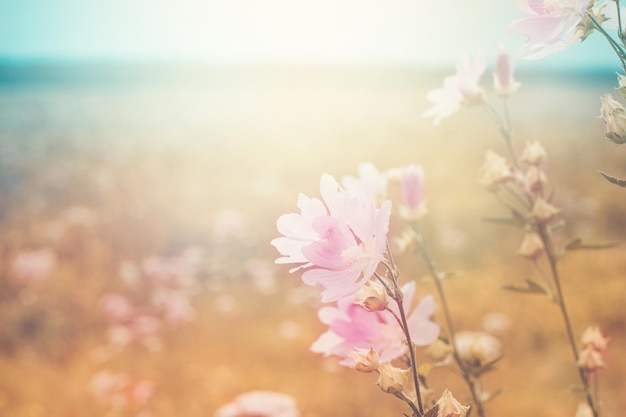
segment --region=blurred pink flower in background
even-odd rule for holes
[[[100,298],[99,303],[101,309],[107,319],[113,322],[124,322],[130,320],[135,313],[135,308],[128,299],[128,298],[123,295],[114,293],[107,293]]]
[[[250,277],[252,286],[259,292],[265,295],[269,295],[275,292],[277,288],[276,279],[274,273],[274,265],[270,264],[263,260],[257,259],[248,259],[245,263],[244,267],[249,277]]]
[[[89,389],[92,395],[101,403],[117,409],[122,409],[127,407],[138,408],[143,408],[147,406],[152,398],[154,393],[154,386],[152,382],[148,380],[132,380],[127,373],[115,373],[107,370],[103,370],[95,374],[92,378],[89,385]]]
[[[280,263],[295,263],[300,265],[290,271],[307,268],[302,277],[305,284],[323,286],[322,302],[330,302],[354,294],[374,273],[378,265],[384,258],[391,206],[391,202],[385,201],[378,209],[372,196],[360,189],[347,191],[342,189],[333,177],[325,173],[320,180],[320,191],[324,202],[301,195],[297,201],[302,214],[291,213],[280,216],[277,222],[278,231],[284,236],[275,239],[271,242],[283,256],[275,262]]]
[[[178,325],[192,321],[195,317],[195,310],[191,303],[189,296],[179,291],[164,289],[157,289],[152,297],[152,304],[156,309],[163,321],[171,325]]]
[[[252,391],[240,395],[232,402],[221,407],[215,412],[214,417],[300,417],[300,413],[297,407],[295,399],[285,394],[267,391]]]
[[[354,303],[353,298],[345,298],[338,301],[337,307],[323,307],[319,310],[318,315],[321,321],[329,326],[329,330],[322,334],[311,346],[311,351],[322,354],[338,356],[343,366],[354,366],[354,359],[350,354],[355,348],[366,349],[373,348],[378,354],[381,362],[388,362],[401,356],[407,352],[407,348],[404,335],[394,316],[388,311],[369,312],[363,307]],[[440,327],[429,319],[435,310],[435,302],[433,297],[429,295],[422,298],[417,306],[411,311],[410,307],[413,301],[415,288],[415,283],[411,282],[402,287],[404,298],[403,304],[406,311],[411,313],[406,318],[413,343],[419,346],[425,346],[435,341],[439,335]],[[388,306],[399,317],[399,312],[396,306],[392,303]]]
[[[497,94],[504,97],[514,94],[519,88],[521,84],[514,80],[513,74],[515,65],[510,56],[503,48],[500,48],[497,56],[494,77],[494,88]]]
[[[17,281],[27,285],[37,285],[50,279],[57,265],[57,257],[54,251],[48,247],[35,250],[24,250],[19,252],[12,260],[10,266],[10,275]]]
[[[346,190],[354,190],[359,189],[363,192],[371,196],[372,199],[378,202],[382,202],[387,196],[387,187],[388,183],[386,174],[382,173],[371,163],[361,163],[358,168],[358,177],[350,176],[345,176],[342,180],[342,184]]]
[[[482,101],[483,96],[483,90],[481,84],[481,78],[487,67],[484,53],[479,51],[473,58],[463,54],[457,66],[457,72],[453,75],[445,77],[443,88],[435,89],[428,92],[427,97],[435,106],[423,113],[423,117],[433,117],[435,126],[439,124],[441,120],[454,114],[464,105],[468,105]]]
[[[577,29],[585,15],[585,11],[591,2],[587,0],[517,0],[516,2],[519,8],[530,15],[516,20],[510,24],[508,30],[514,36],[524,35],[527,40],[520,50],[519,55],[527,59],[539,59],[553,53],[561,51],[581,41],[583,32]]]
[[[400,215],[407,220],[414,220],[418,219],[424,215],[426,211],[423,195],[425,176],[424,170],[421,165],[411,164],[400,168],[400,184],[402,199],[404,204],[400,207]]]

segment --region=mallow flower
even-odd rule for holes
[[[514,36],[525,36],[527,40],[518,54],[527,59],[539,59],[553,53],[561,51],[576,43],[580,42],[585,34],[583,18],[585,19],[586,11],[594,4],[596,0],[515,0],[519,8],[530,15],[516,20],[510,24],[508,30]]]
[[[302,278],[305,284],[323,286],[322,302],[331,302],[354,294],[373,276],[379,264],[384,258],[391,206],[391,201],[384,201],[378,208],[372,195],[359,187],[351,190],[344,190],[331,175],[325,174],[320,179],[321,200],[300,195],[298,199],[300,214],[292,213],[280,216],[277,222],[278,231],[284,236],[272,240],[271,244],[276,247],[282,256],[275,262],[297,264],[290,272],[305,268]]]
[[[310,348],[313,352],[340,357],[340,364],[347,366],[354,366],[355,362],[353,351],[360,349],[372,349],[377,352],[380,363],[388,362],[400,357],[408,351],[403,332],[393,314],[388,311],[380,311],[370,312],[360,305],[355,303],[351,296],[338,301],[336,307],[324,306],[318,312],[319,319],[328,326],[328,330],[317,339]],[[415,308],[411,310],[415,291],[415,282],[410,282],[401,288],[404,295],[403,304],[405,311],[409,312],[407,322],[412,341],[415,345],[422,346],[428,345],[438,338],[440,330],[439,326],[430,320],[435,308],[434,298],[430,295],[423,297]],[[388,308],[399,316],[399,311],[394,303],[390,303]]]
[[[484,52],[480,51],[472,57],[466,55],[462,56],[457,65],[457,70],[456,74],[445,77],[443,88],[435,89],[428,92],[427,99],[433,103],[433,107],[423,113],[423,117],[434,117],[434,125],[438,125],[442,119],[450,116],[456,112],[464,105],[468,105],[480,102],[483,98],[483,89],[480,83],[487,66]]]

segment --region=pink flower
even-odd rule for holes
[[[215,413],[213,417],[300,417],[300,413],[297,408],[295,400],[291,397],[284,394],[266,391],[253,391],[239,395],[233,402],[220,407]]]
[[[585,15],[586,10],[590,4],[590,0],[517,0],[518,7],[523,11],[531,15],[514,21],[509,26],[509,32],[516,36],[522,35],[527,37],[527,41],[520,50],[520,55],[528,59],[539,59],[553,53],[561,51],[582,40],[583,31],[577,30]]]
[[[363,192],[368,194],[376,201],[383,201],[387,196],[387,177],[384,173],[380,173],[378,169],[371,163],[363,163],[359,165],[358,171],[359,177],[347,176],[342,179],[342,183],[346,190],[352,190],[359,189]]]
[[[55,252],[49,248],[44,248],[36,250],[24,251],[19,252],[13,259],[10,265],[10,273],[15,280],[27,285],[36,285],[49,280],[57,264],[57,258]]]
[[[503,49],[501,47],[496,60],[496,66],[494,74],[494,87],[498,95],[505,97],[513,94],[520,88],[520,83],[514,80],[513,76],[514,68],[514,63],[508,53]]]
[[[367,349],[372,348],[378,353],[380,362],[388,362],[401,356],[407,352],[407,348],[404,335],[394,316],[388,311],[369,312],[363,307],[357,304],[350,298],[345,298],[338,301],[337,307],[322,307],[318,313],[320,320],[330,328],[318,338],[310,348],[313,352],[337,356],[341,359],[340,364],[353,367],[354,363],[352,352],[357,349]],[[435,303],[433,297],[429,295],[423,298],[407,318],[408,325],[412,340],[416,345],[427,345],[435,341],[439,335],[439,326],[429,319],[435,308]],[[412,282],[403,286],[405,312],[410,310],[416,285]],[[399,316],[397,306],[390,304],[389,308]]]
[[[443,88],[428,91],[427,98],[435,105],[431,108],[422,114],[425,117],[434,117],[434,124],[438,125],[442,119],[450,116],[459,110],[462,106],[480,102],[483,96],[483,90],[480,84],[480,80],[486,68],[486,62],[483,52],[478,52],[473,58],[463,55],[457,66],[457,71],[455,75],[448,76],[444,78],[444,84]]]
[[[325,173],[320,179],[320,189],[323,201],[300,195],[297,201],[302,214],[293,213],[282,215],[277,222],[278,231],[284,236],[275,239],[271,242],[283,256],[275,262],[280,263],[289,263],[300,264],[290,272],[307,267],[302,277],[305,284],[323,286],[322,302],[330,302],[354,294],[374,273],[379,264],[384,258],[391,206],[391,202],[385,200],[379,209],[371,196],[359,189],[347,191],[342,189],[333,177]]]
[[[188,296],[180,291],[175,291],[164,289],[156,291],[152,297],[152,303],[157,310],[164,321],[169,324],[176,325],[192,321],[195,316],[195,310]]]
[[[148,405],[153,395],[154,389],[154,384],[148,380],[133,380],[125,373],[116,373],[104,370],[95,374],[91,379],[89,388],[93,396],[100,402],[116,408],[121,409],[129,406],[137,408],[142,408]]]
[[[413,164],[402,167],[400,170],[400,183],[401,193],[404,204],[401,208],[401,216],[410,220],[418,218],[424,214],[425,210],[424,206],[423,193],[425,178],[424,170],[422,166]]]
[[[135,309],[129,300],[125,296],[114,293],[109,293],[102,296],[99,301],[100,306],[103,312],[108,319],[114,322],[122,322],[130,320],[135,313]]]

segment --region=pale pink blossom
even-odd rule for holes
[[[425,202],[423,196],[425,177],[424,169],[421,165],[411,164],[400,168],[400,187],[403,204],[400,208],[400,213],[402,217],[408,220],[414,220],[420,218],[425,212]]]
[[[371,163],[361,163],[358,168],[358,177],[350,176],[345,176],[342,180],[342,184],[346,190],[353,190],[357,189],[369,195],[376,201],[382,201],[387,197],[388,179],[386,174],[382,173]]]
[[[387,362],[404,355],[407,351],[406,339],[393,314],[387,311],[370,312],[360,305],[354,303],[353,298],[345,298],[338,301],[337,307],[324,306],[318,312],[319,319],[330,328],[310,346],[313,352],[336,356],[341,359],[340,363],[345,366],[354,366],[354,359],[351,353],[356,349],[374,349],[377,353],[381,362]],[[414,309],[410,310],[416,285],[412,282],[403,286],[404,299],[403,304],[406,312],[410,312],[407,319],[409,329],[413,343],[420,346],[425,346],[435,341],[439,334],[439,326],[430,320],[435,308],[434,298],[429,295],[423,297]],[[397,307],[392,302],[388,307],[399,316]]]
[[[145,379],[131,379],[128,374],[121,372],[117,373],[106,370],[102,370],[95,374],[92,378],[89,385],[89,389],[91,393],[99,402],[118,409],[122,409],[127,407],[140,408],[144,408],[149,404],[154,392],[154,386],[153,382]]]
[[[561,51],[581,41],[584,33],[579,27],[583,20],[587,9],[594,0],[516,0],[520,9],[530,15],[516,20],[510,24],[508,30],[514,36],[524,35],[527,39],[520,51],[520,56],[529,59],[539,59],[553,53]]]
[[[160,289],[155,292],[152,297],[152,303],[159,315],[163,320],[165,322],[172,325],[178,325],[192,321],[195,317],[195,310],[191,303],[189,296],[180,291],[165,289]]]
[[[130,320],[135,314],[135,309],[131,302],[123,295],[115,293],[107,293],[100,298],[99,302],[98,302],[106,318],[114,322],[125,322]]]
[[[221,407],[215,412],[214,417],[301,417],[294,398],[285,394],[267,391],[252,391],[240,395],[232,402]]]
[[[584,348],[590,346],[594,349],[601,352],[605,351],[608,345],[609,339],[603,336],[598,326],[589,326],[584,332],[581,338],[581,343]]]
[[[500,48],[496,61],[494,76],[494,88],[497,94],[504,97],[512,95],[519,89],[520,85],[513,77],[514,67],[514,63],[509,54],[504,49]]]
[[[42,249],[20,251],[12,260],[10,266],[10,273],[13,279],[27,285],[37,285],[50,279],[57,265],[57,257],[54,251],[49,248],[40,248]]]
[[[443,88],[435,89],[428,92],[427,99],[435,105],[422,114],[425,117],[434,117],[434,125],[438,125],[442,119],[450,116],[456,112],[464,105],[468,105],[480,102],[483,98],[483,89],[480,83],[487,66],[484,53],[479,52],[473,57],[463,55],[457,66],[457,71],[455,75],[445,77]]]
[[[306,267],[302,277],[306,285],[318,285],[324,288],[322,295],[322,302],[331,302],[353,294],[372,276],[383,259],[386,248],[386,237],[391,209],[391,202],[386,201],[378,208],[373,198],[361,189],[347,191],[341,188],[334,178],[325,173],[320,180],[320,190],[323,201],[300,195],[297,202],[301,212],[282,215],[277,222],[278,231],[284,236],[275,239],[271,242],[283,256],[277,259],[276,263],[291,263],[300,264],[290,272]]]

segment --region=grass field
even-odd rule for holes
[[[503,292],[501,285],[519,282],[536,272],[515,254],[521,237],[519,231],[484,222],[482,218],[503,213],[495,198],[478,185],[479,170],[487,148],[505,154],[505,148],[486,112],[471,107],[436,127],[420,116],[427,107],[426,90],[440,86],[441,76],[408,70],[265,69],[179,70],[169,76],[137,73],[132,80],[18,82],[1,87],[0,99],[0,415],[9,417],[138,415],[144,411],[155,417],[207,416],[242,392],[261,389],[293,395],[306,417],[402,415],[405,405],[379,391],[373,375],[362,375],[309,351],[310,344],[325,330],[317,318],[318,290],[302,286],[299,276],[273,264],[277,254],[268,242],[277,235],[275,223],[280,214],[295,211],[298,192],[317,197],[320,174],[354,175],[360,162],[370,161],[382,170],[413,162],[425,166],[429,214],[424,221],[440,269],[460,273],[444,283],[458,329],[479,330],[486,314],[501,313],[510,319],[510,328],[500,334],[505,356],[484,382],[491,389],[502,388],[502,393],[487,405],[487,415],[573,416],[580,397],[570,392],[578,378],[557,307],[541,297]],[[548,174],[567,225],[557,234],[561,244],[576,236],[591,241],[621,241],[626,234],[626,193],[598,176],[598,168],[625,178],[625,152],[603,138],[604,126],[598,119],[600,95],[613,87],[599,75],[519,75],[524,86],[510,104],[516,149],[531,140],[541,140],[549,155]],[[146,297],[138,290],[129,291],[122,266],[139,266],[147,257],[173,258],[190,246],[202,249],[204,256],[190,300],[196,312],[192,320],[179,325],[163,326],[158,333],[161,349],[152,351],[135,342],[113,353],[105,350],[107,322],[98,304],[104,293],[130,291],[137,301]],[[594,323],[611,339],[600,381],[604,417],[619,416],[626,410],[626,362],[621,356],[626,344],[626,258],[623,246],[611,250],[568,252],[560,264],[565,294],[577,336]],[[153,381],[154,393],[147,406],[116,409],[95,400],[88,389],[93,374],[104,369]],[[16,281],[11,265],[19,252],[49,247],[57,259],[49,278],[31,286]],[[468,398],[460,377],[451,369],[437,369],[431,375],[431,386],[438,392],[449,386],[460,401]],[[418,279],[427,273],[424,265],[410,255],[398,258],[403,279]],[[417,287],[420,296],[435,291],[425,280]]]

